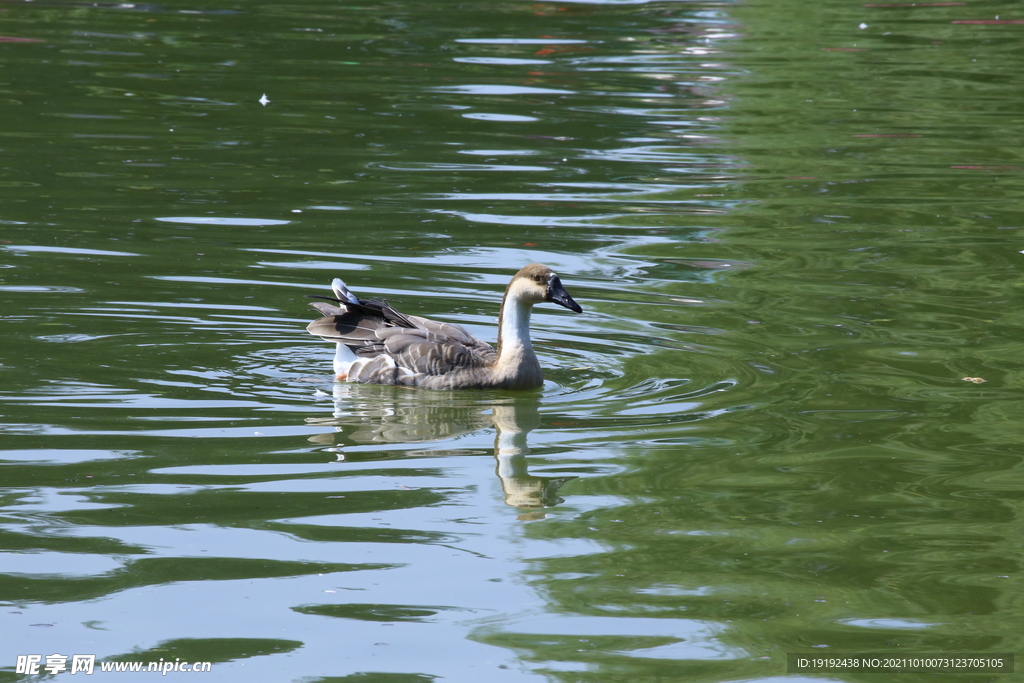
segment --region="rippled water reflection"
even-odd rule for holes
[[[776,680],[786,676],[786,652],[1015,652],[1020,641],[1018,519],[1020,482],[1020,163],[1012,143],[1020,124],[1020,47],[1015,4],[596,2],[350,6],[297,2],[229,7],[25,3],[6,7],[1,39],[0,296],[4,306],[0,394],[0,624],[0,680],[14,680],[18,654],[91,653],[106,661],[212,661],[215,680],[514,681]],[[305,334],[308,299],[340,274],[361,294],[387,298],[404,311],[458,322],[490,341],[508,277],[531,260],[551,264],[586,314],[538,306],[532,330],[548,378],[541,392],[436,392],[332,383],[329,346]],[[868,680],[849,673],[791,676],[803,680]]]

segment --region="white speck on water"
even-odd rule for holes
[[[258,100],[261,105],[265,107],[270,101],[266,94],[264,93],[259,100]]]

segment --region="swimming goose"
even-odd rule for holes
[[[578,313],[583,310],[564,289],[557,275],[546,265],[530,264],[520,270],[507,286],[500,311],[497,350],[472,336],[460,325],[440,322],[400,313],[383,300],[359,300],[338,277],[331,282],[335,297],[315,296],[335,303],[316,302],[311,305],[326,316],[310,323],[306,328],[310,333],[337,344],[334,366],[336,379],[351,382],[426,387],[432,389],[532,389],[543,385],[542,371],[530,341],[529,322],[533,304],[551,301]]]

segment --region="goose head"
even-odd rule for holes
[[[581,313],[582,309],[564,289],[557,274],[544,264],[533,263],[522,268],[513,278],[508,287],[507,295],[531,304],[546,302],[553,302],[577,313]]]

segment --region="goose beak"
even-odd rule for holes
[[[558,277],[554,274],[549,281],[547,300],[554,302],[576,313],[581,313],[583,309],[575,302],[562,285]]]

